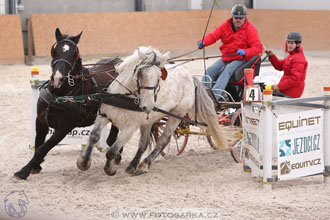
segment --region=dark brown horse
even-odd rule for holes
[[[96,117],[100,104],[97,100],[86,100],[79,103],[74,103],[70,102],[60,103],[56,101],[56,97],[61,96],[73,96],[96,93],[109,86],[116,74],[114,69],[114,65],[119,62],[119,59],[107,60],[102,60],[102,66],[101,64],[88,69],[82,66],[82,64],[77,45],[80,39],[82,32],[76,36],[72,36],[62,35],[57,27],[55,34],[57,42],[51,47],[52,63],[51,61],[52,72],[51,79],[40,90],[40,94],[37,105],[36,131],[35,146],[35,152],[33,158],[19,171],[13,175],[20,179],[26,179],[30,174],[39,173],[42,168],[40,165],[49,151],[61,141],[70,131],[76,127],[83,127],[92,125]],[[113,125],[107,139],[107,143],[110,147],[116,139],[119,130]],[[50,127],[54,128],[55,132],[45,143],[46,136]],[[116,159],[121,160],[121,157]]]

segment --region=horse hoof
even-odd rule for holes
[[[133,173],[136,177],[137,176],[147,173],[147,172],[139,170],[137,170]]]
[[[110,176],[114,176],[115,175],[117,171],[110,171],[112,170],[108,171],[110,170],[105,170],[105,173]]]
[[[77,166],[80,170],[85,171],[89,169],[91,165],[91,160],[86,161],[84,160],[83,160],[80,156],[77,161]]]
[[[26,180],[27,179],[27,175],[23,174],[23,173],[19,171],[15,173],[13,177],[17,180]]]
[[[117,171],[116,170],[108,169],[104,168],[105,173],[110,176],[114,176],[115,175]]]
[[[148,165],[144,163],[141,163],[138,167],[138,168],[134,173],[134,175],[140,175],[144,174],[148,172]]]
[[[37,166],[39,167],[34,168],[31,170],[31,174],[37,174],[41,172],[42,168],[41,166]]]
[[[117,165],[112,161],[107,161],[104,167],[104,170],[107,175],[112,176],[116,174],[118,165]]]
[[[130,174],[134,174],[134,173],[136,169],[132,166],[128,166],[125,171],[126,173]]]

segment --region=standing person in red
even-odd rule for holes
[[[228,83],[235,70],[240,66],[255,56],[262,53],[263,48],[259,38],[258,32],[254,26],[247,20],[247,8],[241,4],[237,4],[232,9],[232,17],[223,23],[212,32],[205,36],[206,37],[198,42],[198,48],[200,49],[213,44],[219,40],[221,40],[223,44],[219,48],[223,57],[215,62],[214,64],[207,69],[205,74],[210,77],[204,77],[203,82],[206,87],[210,88],[210,79],[216,82],[212,89],[218,100],[223,94],[222,90],[225,90]]]
[[[302,47],[300,45],[302,41],[302,37],[300,33],[296,32],[290,32],[286,38],[286,44],[287,50],[289,54],[285,59],[279,60],[274,53],[270,50],[264,51],[269,55],[269,59],[272,64],[274,68],[280,71],[284,71],[284,74],[277,85],[272,85],[272,90],[274,91],[274,95],[278,96],[294,98],[298,98],[302,95],[305,85],[305,80],[308,63],[304,55]]]

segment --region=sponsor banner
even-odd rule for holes
[[[66,135],[66,137],[58,144],[87,144],[87,143],[90,133],[92,130],[94,126],[95,125],[90,126],[81,128],[76,128],[74,129]],[[48,133],[46,137],[46,141],[47,140],[53,135],[54,131],[54,129],[50,128]]]
[[[283,115],[279,115],[276,121],[278,158],[278,176],[279,180],[291,179],[304,176],[320,173],[324,171],[323,144],[323,111],[319,109],[307,111],[297,112]]]
[[[260,116],[257,114],[251,111],[246,108],[243,108],[242,115],[243,126],[244,142],[243,140],[244,148],[244,163],[250,167],[252,171],[252,174],[255,175],[259,176],[260,174],[260,153],[261,149],[260,149],[262,141],[262,136],[259,135],[262,134],[262,129],[263,123],[260,122]]]
[[[270,66],[262,66],[262,68],[260,68],[260,71],[259,76],[256,76],[253,81],[254,83],[258,83],[262,82],[266,85],[273,85],[278,84],[280,80],[283,75],[283,71],[280,71],[276,70],[270,63]]]

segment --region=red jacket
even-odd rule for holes
[[[211,33],[205,36],[203,41],[206,47],[213,44],[221,38],[222,44],[219,48],[222,55],[230,55],[235,53],[236,49],[244,49],[246,54],[245,58],[239,55],[237,55],[232,57],[231,60],[250,60],[252,57],[262,53],[262,45],[259,38],[258,32],[254,26],[249,22],[247,18],[244,24],[234,33],[232,26],[232,17],[218,27]],[[230,56],[221,57],[224,61],[228,61],[230,58]]]
[[[299,52],[293,51],[289,52],[289,54],[286,58],[282,60],[278,60],[278,58],[274,55],[269,59],[272,64],[274,68],[280,71],[284,70],[284,74],[281,79],[278,85],[281,92],[287,95],[295,98],[299,98],[302,94],[305,86],[305,82],[306,72],[308,64],[307,60],[306,60],[302,49],[300,46]]]

